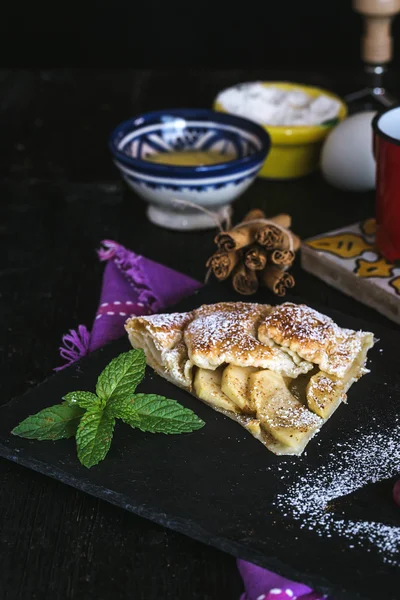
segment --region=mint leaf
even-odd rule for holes
[[[75,405],[85,409],[93,410],[97,408],[102,408],[105,404],[97,395],[91,392],[81,391],[74,391],[76,392],[71,392],[64,396],[64,400],[71,406]]]
[[[43,440],[54,440],[76,436],[77,457],[83,466],[90,468],[105,458],[111,445],[116,419],[120,419],[134,428],[153,433],[178,434],[194,431],[204,426],[204,422],[191,411],[182,406],[177,402],[155,394],[140,394],[134,395],[134,391],[144,376],[146,364],[144,351],[134,349],[113,359],[100,375],[96,387],[97,394],[85,391],[77,391],[66,394],[61,404],[44,409],[35,415],[30,416],[13,429],[12,434],[25,438]]]
[[[180,405],[177,401],[153,394],[135,394],[133,401],[133,405],[140,419],[139,427],[142,431],[146,431],[154,433],[177,434],[190,432],[202,428],[205,423],[192,411]]]
[[[76,441],[78,458],[82,465],[89,468],[97,464],[104,459],[110,448],[115,424],[115,419],[107,410],[88,410],[81,418],[76,434]]]
[[[133,394],[137,386],[142,380],[144,376],[146,365],[144,350],[134,349],[126,353],[121,354],[110,362],[100,375],[96,387],[96,392],[99,398],[104,401],[115,401]]]
[[[76,405],[72,407],[67,404],[63,403],[42,410],[36,414],[28,417],[12,430],[11,434],[24,438],[42,440],[56,440],[75,436],[79,421],[84,411]]]
[[[107,407],[108,412],[110,412],[115,418],[119,418],[127,424],[133,427],[139,427],[140,422],[140,418],[136,410],[132,401],[132,397],[130,396],[127,398],[122,398],[112,402],[112,404]]]

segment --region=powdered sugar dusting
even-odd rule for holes
[[[321,427],[324,421],[319,417],[302,405],[290,405],[288,406],[279,406],[273,416],[273,417],[268,416],[264,418],[272,425],[278,427],[294,428],[299,432],[306,432],[313,428]]]
[[[145,350],[147,361],[153,368],[157,368],[164,373],[171,370],[167,365],[166,359],[168,354],[176,348],[181,342],[184,328],[192,318],[192,312],[180,313],[163,314],[131,318],[126,321],[125,328],[128,333],[132,345],[137,348],[142,348]],[[185,386],[190,386],[190,381],[185,382]]]
[[[260,324],[270,312],[271,307],[267,305],[237,302],[228,302],[211,305],[204,305],[191,313],[195,316],[184,332],[184,339],[188,348],[189,356],[196,366],[203,368],[212,369],[224,363],[233,364],[239,366],[254,366],[282,373],[291,377],[295,377],[312,369],[311,363],[299,359],[296,363],[290,354],[270,341],[266,344],[257,337]]]
[[[297,305],[290,303],[285,303],[277,307],[273,311],[267,321],[270,326],[285,334],[285,337],[295,338],[301,341],[323,343],[330,342],[334,342],[340,333],[340,328],[334,323],[332,319],[305,305]]]
[[[183,330],[192,317],[192,313],[172,313],[168,314],[161,314],[139,317],[134,317],[127,320],[125,327],[128,333],[132,330],[143,327],[153,333],[157,344],[161,350],[166,346],[171,347],[181,339]]]
[[[284,493],[277,496],[275,504],[283,515],[301,521],[301,528],[308,529],[324,537],[339,536],[345,538],[351,549],[356,543],[365,542],[370,548],[374,547],[381,555],[384,562],[393,565],[400,565],[400,528],[373,521],[355,521],[336,516],[330,509],[330,503],[334,500],[351,493],[368,484],[399,475],[400,463],[400,423],[396,421],[391,431],[369,433],[361,435],[355,443],[341,445],[337,454],[331,456],[328,463],[319,468],[309,469],[295,480]]]
[[[156,328],[167,330],[179,328],[183,328],[183,326],[187,324],[188,320],[189,313],[170,313],[168,314],[160,314],[143,317],[142,318],[152,324]]]
[[[265,305],[237,302],[239,303],[224,303],[212,305],[205,305],[196,311],[196,317],[187,330],[191,335],[193,349],[203,350],[218,344],[222,353],[233,344],[241,352],[249,352],[259,348],[264,348],[267,354],[271,353],[270,348],[264,346],[256,339],[256,325],[262,318],[266,316],[270,309],[269,305]]]
[[[344,376],[356,358],[362,352],[363,346],[367,349],[373,345],[373,335],[368,332],[359,332],[339,327],[332,319],[305,305],[296,305],[289,302],[274,308],[261,327],[259,334],[260,339],[268,337],[278,344],[289,348],[302,358],[319,365],[324,372],[340,377]]]

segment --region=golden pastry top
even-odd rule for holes
[[[183,332],[186,326],[193,317],[191,312],[185,313],[176,313],[155,315],[140,317],[133,317],[127,320],[125,327],[128,333],[136,332],[137,333],[143,333],[147,331],[151,336],[156,347],[160,351],[174,348],[178,342],[182,339]]]
[[[287,348],[302,358],[320,366],[322,371],[338,377],[344,377],[365,344],[370,348],[373,344],[373,334],[369,332],[364,332],[341,328],[330,318],[305,305],[298,305],[290,303],[285,303],[272,309],[260,327],[258,333],[259,339],[265,342],[271,339],[281,346]]]
[[[239,302],[204,305],[194,311],[194,318],[185,330],[185,340],[188,345],[191,354],[201,354],[206,355],[211,363],[218,359],[217,355],[234,354],[238,360],[244,359],[246,354],[260,354],[268,357],[272,354],[272,349],[263,345],[257,338],[257,329],[260,322],[272,309],[269,305]]]
[[[203,306],[191,312],[166,314],[130,318],[125,325],[129,334],[148,331],[157,350],[161,352],[172,349],[183,339],[187,349],[189,360],[196,366],[208,369],[214,369],[225,363],[271,369],[291,377],[308,372],[315,363],[325,372],[336,377],[344,377],[365,345],[369,348],[373,345],[373,334],[368,332],[358,332],[340,327],[330,318],[305,305],[286,303],[276,306],[239,302],[227,302]]]
[[[310,370],[313,366],[304,360],[295,361],[289,353],[279,347],[271,341],[265,343],[258,338],[258,330],[260,325],[272,310],[272,306],[252,303],[236,302],[238,303],[220,303],[213,305],[204,305],[193,312],[193,318],[186,328],[184,334],[184,340],[187,347],[189,357],[197,367],[209,369],[215,369],[220,365],[226,363],[244,367],[249,366],[271,369],[293,377]]]
[[[148,364],[168,380],[190,391],[194,390],[199,398],[238,421],[276,454],[301,454],[307,443],[345,398],[348,388],[366,372],[365,365],[367,351],[373,344],[373,333],[341,328],[330,318],[306,306],[287,303],[277,306],[240,302],[229,302],[203,306],[190,312],[137,317],[127,320],[126,327],[132,345],[145,351]]]

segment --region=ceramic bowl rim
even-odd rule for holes
[[[337,123],[329,122],[324,124],[300,125],[278,125],[260,124],[260,126],[269,131],[273,144],[283,143],[285,145],[296,145],[300,143],[307,143],[317,141],[325,137]],[[325,95],[339,102],[340,106],[339,112],[336,119],[338,124],[348,116],[348,107],[344,99],[334,92],[323,87],[302,83],[284,80],[260,80],[258,81],[244,81],[222,89],[218,93],[214,100],[213,104],[214,108],[228,114],[218,99],[221,94],[226,91],[237,87],[251,83],[260,83],[266,87],[279,87],[291,89],[297,89],[301,91],[308,91]]]
[[[260,169],[271,148],[271,138],[267,131],[261,126],[247,119],[233,115],[203,108],[174,108],[154,111],[143,113],[119,123],[109,136],[109,149],[117,161],[128,167],[135,167],[152,173],[161,175],[188,176],[201,174],[226,175],[228,171],[238,171],[260,163]],[[170,116],[185,119],[196,119],[213,121],[217,124],[223,124],[232,125],[257,136],[263,146],[251,155],[213,165],[193,166],[179,166],[154,163],[141,159],[130,157],[117,149],[117,137],[135,130],[140,131],[148,121],[164,116]]]
[[[394,105],[384,109],[378,112],[372,119],[371,124],[374,134],[388,142],[397,146],[400,146],[400,140],[384,132],[381,128],[379,124],[380,119],[387,113],[395,109],[400,110],[400,103]]]

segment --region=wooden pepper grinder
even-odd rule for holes
[[[391,61],[393,52],[393,43],[391,33],[391,24],[393,19],[400,10],[400,0],[353,0],[353,8],[364,17],[364,33],[361,46],[361,56],[365,65],[365,69],[368,79],[368,87],[347,96],[346,101],[350,102],[370,96],[377,101],[385,106],[390,106],[396,103],[396,99],[389,94],[384,88],[383,77],[387,69],[387,64]]]

